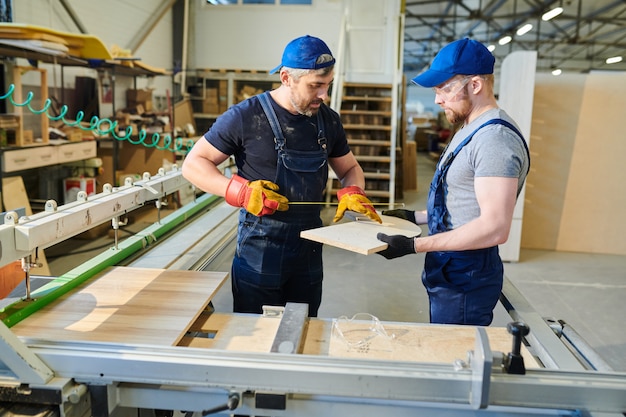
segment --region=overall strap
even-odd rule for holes
[[[327,139],[325,135],[324,126],[322,115],[321,106],[317,113],[318,138],[318,143],[323,150],[326,151],[327,145]]]
[[[442,164],[440,169],[451,163],[463,147],[472,140],[474,136],[479,130],[488,125],[495,124],[500,124],[505,126],[514,132],[520,139],[523,144],[530,161],[530,155],[528,147],[521,132],[512,124],[504,119],[497,118],[495,119],[491,119],[487,121],[478,127],[471,133],[459,144],[455,150],[450,153],[443,164]]]
[[[271,104],[269,97],[269,92],[267,91],[258,96],[261,105],[267,118],[275,137],[275,148],[276,150],[280,149],[284,147],[285,141],[280,125],[275,112]]]

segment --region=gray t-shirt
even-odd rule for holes
[[[481,214],[474,190],[474,177],[497,177],[518,178],[518,185],[517,196],[520,193],[525,180],[530,162],[525,148],[518,135],[502,124],[491,124],[480,129],[469,143],[464,146],[451,164],[446,177],[447,188],[446,203],[450,216],[449,220],[452,228],[456,228],[472,220]],[[503,119],[518,127],[514,121],[501,109],[493,109],[484,113],[471,123],[456,132],[441,161],[445,161],[447,154],[453,151],[465,138],[486,121],[497,118]]]

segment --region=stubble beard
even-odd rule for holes
[[[463,96],[461,98],[463,102],[460,109],[456,111],[448,107],[444,110],[447,119],[453,126],[466,121],[470,114],[470,109],[471,111],[469,100],[465,100],[469,97],[465,88],[462,92]]]
[[[291,104],[296,111],[300,114],[309,117],[311,117],[317,113],[317,109],[312,109],[307,107],[303,109],[303,106],[297,102],[297,98],[292,92],[290,95],[290,100]]]

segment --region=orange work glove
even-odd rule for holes
[[[349,186],[341,189],[336,193],[339,200],[339,204],[333,221],[336,222],[343,218],[345,211],[348,210],[367,215],[371,219],[380,223],[382,223],[382,221],[372,204],[366,196],[364,191],[360,187],[354,186]]]
[[[231,205],[237,207],[243,207],[250,213],[260,217],[266,215],[273,214],[276,210],[280,211],[284,211],[288,210],[288,199],[280,194],[276,193],[280,186],[270,181],[263,180],[249,181],[237,175],[233,175],[227,187],[225,197],[226,202]]]

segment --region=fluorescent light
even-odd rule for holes
[[[516,33],[517,33],[518,36],[521,36],[525,34],[530,31],[533,27],[533,25],[529,23],[526,24],[518,29]]]
[[[499,45],[505,45],[512,41],[512,37],[507,35],[508,36],[505,36],[498,41]]]
[[[497,47],[493,44],[491,44],[486,48],[491,52],[493,52],[496,48]]]
[[[623,59],[623,57],[621,56],[614,56],[616,57],[611,57],[606,59],[606,64],[612,64],[621,62]]]
[[[552,70],[552,75],[556,76],[561,75],[562,71],[562,70],[557,68],[557,69]]]
[[[559,15],[563,12],[563,8],[561,7],[557,7],[547,12],[542,15],[542,20],[544,21],[548,21]]]

